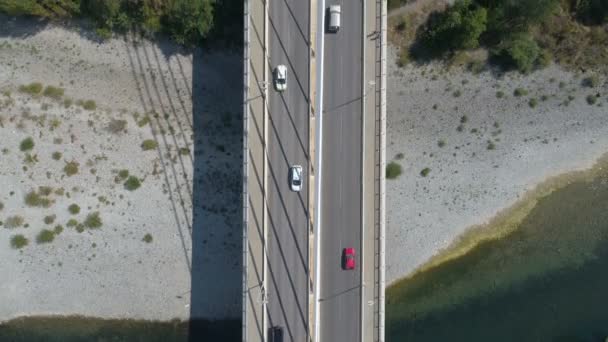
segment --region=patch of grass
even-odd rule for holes
[[[107,128],[109,132],[116,134],[123,132],[124,132],[127,126],[127,122],[126,120],[122,120],[112,119],[109,123]]]
[[[460,123],[463,124],[468,122],[468,117],[465,115],[463,115],[460,119]]]
[[[25,221],[23,217],[18,215],[13,215],[15,216],[9,216],[4,222],[4,227],[9,229],[16,228],[23,226],[24,222]]]
[[[74,227],[78,225],[79,224],[77,220],[74,219],[70,219],[66,224],[67,227]]]
[[[95,212],[88,214],[84,222],[84,225],[88,228],[94,229],[99,228],[103,225],[103,223],[100,217],[100,213],[98,212]]]
[[[80,223],[78,223],[75,228],[78,233],[80,233],[84,232],[84,224]]]
[[[157,148],[158,144],[155,140],[149,139],[142,141],[141,147],[143,151],[147,151],[152,150]]]
[[[460,124],[461,125],[458,125],[456,129],[458,132],[462,132],[464,129],[464,125]]]
[[[133,176],[129,176],[127,180],[126,180],[124,184],[124,188],[130,191],[133,191],[137,189],[141,186],[141,182],[137,177]]]
[[[17,234],[12,236],[10,242],[11,247],[15,249],[20,249],[28,245],[29,244],[29,240],[22,235],[21,234]]]
[[[183,147],[179,149],[180,156],[181,155],[189,155],[190,153],[190,149],[186,147]]]
[[[395,179],[402,173],[402,169],[401,165],[394,161],[387,164],[386,169],[386,173],[385,175],[387,179]]]
[[[49,225],[53,223],[54,223],[55,219],[56,219],[56,215],[47,215],[49,216],[45,216],[43,222],[44,220],[44,223]]]
[[[487,143],[487,150],[495,150],[496,146],[492,141],[488,140]]]
[[[72,176],[78,173],[79,171],[79,163],[75,161],[70,161],[72,162],[67,162],[65,166],[64,167],[64,171],[67,176]]]
[[[548,100],[549,97],[546,95],[542,95],[540,99],[544,102]]]
[[[589,76],[584,78],[581,83],[583,87],[595,88],[596,87],[599,85],[599,78],[596,74]]]
[[[420,171],[420,175],[423,177],[425,177],[430,173],[431,169],[427,167],[425,168]]]
[[[125,178],[129,177],[129,170],[125,169],[123,169],[118,172],[118,176],[122,179],[127,179]]]
[[[141,120],[137,121],[137,123],[138,127],[142,127],[146,125],[150,122],[150,117],[147,115],[145,115]]]
[[[446,144],[445,140],[442,139],[438,141],[438,146],[440,147],[444,147]]]
[[[47,86],[44,90],[43,95],[57,100],[64,96],[64,89],[59,87],[51,86]]]
[[[68,211],[73,215],[78,215],[76,214],[80,213],[80,208],[76,203],[72,204],[68,207]]]
[[[66,109],[72,106],[73,102],[74,101],[70,98],[66,98],[63,100],[63,104]]]
[[[519,97],[525,96],[529,93],[528,92],[526,89],[522,88],[516,88],[514,91],[514,96]]]
[[[26,194],[25,199],[25,203],[27,206],[34,207],[39,207],[46,208],[50,207],[53,203],[53,201],[45,195],[40,194],[35,191],[31,191]]]
[[[22,152],[31,151],[35,145],[33,139],[30,137],[28,137],[21,141],[20,145],[20,149]]]
[[[54,234],[57,235],[61,234],[62,233],[64,228],[60,225],[56,225],[53,230]]]
[[[52,153],[52,159],[56,160],[57,161],[61,159],[62,155],[62,153],[57,151]]]
[[[460,90],[456,90],[452,93],[453,97],[460,97],[462,93]]]
[[[538,102],[539,101],[535,98],[531,98],[528,102],[529,107],[534,108],[537,106]]]
[[[3,210],[4,206],[4,203],[0,201],[0,211]]]
[[[597,96],[591,94],[586,97],[587,104],[588,103],[590,105],[594,105],[597,101]]]
[[[148,233],[149,234],[147,234],[143,237],[143,241],[147,243],[151,243],[153,240],[153,239],[152,235]]]
[[[32,95],[37,95],[41,93],[43,88],[42,84],[38,82],[34,82],[27,85],[22,85],[19,87],[19,91],[23,93],[26,93]]]
[[[87,100],[83,102],[82,103],[82,107],[87,110],[93,111],[94,110],[97,108],[96,103],[95,101],[91,100]]]
[[[46,229],[42,229],[39,233],[36,238],[36,242],[39,244],[49,243],[53,241],[55,237],[55,233],[53,231]]]
[[[496,93],[496,97],[499,98],[503,98],[505,94],[504,93],[503,91],[497,91]]]

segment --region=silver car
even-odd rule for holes
[[[289,172],[289,179],[290,189],[293,191],[298,192],[301,190],[303,182],[302,171],[302,167],[299,165],[294,165],[290,167]]]
[[[278,65],[274,70],[274,84],[277,91],[282,91],[286,90],[287,86],[287,69],[285,65]]]

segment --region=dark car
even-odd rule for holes
[[[270,342],[283,342],[283,328],[279,326],[275,326],[271,328],[270,329],[268,340]]]

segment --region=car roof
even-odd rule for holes
[[[353,254],[355,253],[355,249],[352,247],[348,247],[344,249],[344,252],[347,254]]]

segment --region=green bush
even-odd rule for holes
[[[76,214],[80,213],[80,208],[76,203],[72,204],[68,207],[68,211],[73,215],[78,215]]]
[[[494,52],[496,59],[503,67],[516,69],[523,73],[529,73],[537,63],[541,50],[535,40],[528,34],[519,34],[511,37],[502,44]]]
[[[504,96],[504,92],[502,91],[497,91],[496,93],[496,97],[499,98],[503,98]]]
[[[528,92],[526,89],[522,88],[516,88],[514,91],[514,96],[518,97],[525,96],[529,93]]]
[[[599,77],[595,74],[589,76],[584,78],[582,81],[582,85],[585,87],[594,88],[598,86],[600,82],[599,79]]]
[[[597,96],[595,95],[588,95],[586,98],[587,103],[590,105],[594,105],[597,101]]]
[[[476,2],[485,7],[489,11],[487,23],[488,30],[493,39],[499,39],[514,32],[526,32],[530,26],[541,22],[547,18],[559,5],[560,0],[476,0]]]
[[[479,39],[482,33],[486,30],[487,16],[487,10],[483,7],[479,6],[471,0],[457,0],[454,4],[445,11],[440,13],[433,13],[429,18],[422,37],[425,46],[431,50],[434,54],[441,54],[451,50],[476,48],[479,44]]]
[[[20,149],[23,153],[24,152],[32,150],[35,145],[33,139],[30,137],[27,138],[21,141],[20,145]]]
[[[83,102],[82,101],[82,106],[84,109],[92,111],[96,109],[96,102],[92,100],[87,100]]]
[[[145,234],[144,238],[143,236],[143,241],[147,243],[151,243],[153,240],[153,239],[152,235],[148,233],[149,234]]]
[[[31,207],[39,207],[46,208],[50,207],[53,203],[51,199],[46,196],[41,194],[34,191],[31,191],[26,194],[25,199],[25,204]]]
[[[16,228],[23,226],[24,222],[24,218],[21,216],[16,215],[14,216],[8,216],[4,222],[4,227],[9,229]]]
[[[42,84],[38,82],[34,82],[27,85],[23,85],[19,87],[19,91],[25,93],[32,95],[36,95],[40,94],[43,88]]]
[[[89,214],[88,214],[84,222],[84,225],[88,228],[92,228],[92,229],[96,228],[100,228],[103,224],[98,212],[94,212]]]
[[[133,191],[137,189],[141,186],[141,182],[137,177],[133,176],[129,176],[127,180],[126,180],[124,184],[124,188],[130,191]]]
[[[57,161],[61,159],[62,155],[62,153],[60,152],[53,152],[52,155],[52,159],[56,160]]]
[[[57,235],[61,234],[63,231],[63,226],[59,225],[56,225],[54,228],[53,233],[54,231],[55,235]]]
[[[145,140],[144,140],[141,145],[142,150],[146,151],[156,149],[158,145],[158,144],[155,140],[149,139]]]
[[[574,7],[577,18],[585,23],[593,25],[597,25],[608,22],[608,1],[604,0],[577,0]]]
[[[74,219],[70,219],[66,224],[67,227],[74,227],[78,225],[79,224],[77,220]]]
[[[70,161],[72,162],[67,162],[65,166],[64,167],[64,171],[67,176],[71,176],[77,174],[79,171],[79,163],[74,161]]]
[[[387,164],[386,169],[386,173],[385,175],[387,179],[395,179],[402,173],[402,169],[401,165],[395,162],[391,162]]]
[[[17,235],[12,236],[10,242],[12,248],[16,249],[20,249],[28,245],[29,244],[29,240],[22,235],[21,234],[17,234]]]
[[[53,223],[55,220],[56,219],[56,215],[47,215],[49,216],[45,216],[43,221],[44,221],[45,224],[49,224],[49,225]]]
[[[53,231],[46,229],[42,229],[35,239],[38,244],[49,243],[53,241],[55,237],[55,235]]]
[[[163,19],[165,29],[169,34],[177,43],[187,45],[194,45],[200,43],[202,39],[206,37],[208,33],[211,29],[213,24],[213,8],[211,0],[175,0],[168,3],[168,9]]]
[[[428,168],[425,168],[420,171],[420,175],[423,177],[425,177],[430,173],[431,169],[427,167]]]
[[[64,89],[62,88],[51,86],[47,86],[44,91],[43,94],[45,96],[50,97],[54,99],[60,99],[64,94]]]
[[[533,99],[530,99],[528,103],[529,107],[534,108],[537,106],[538,102],[539,101],[535,98],[531,98]]]

